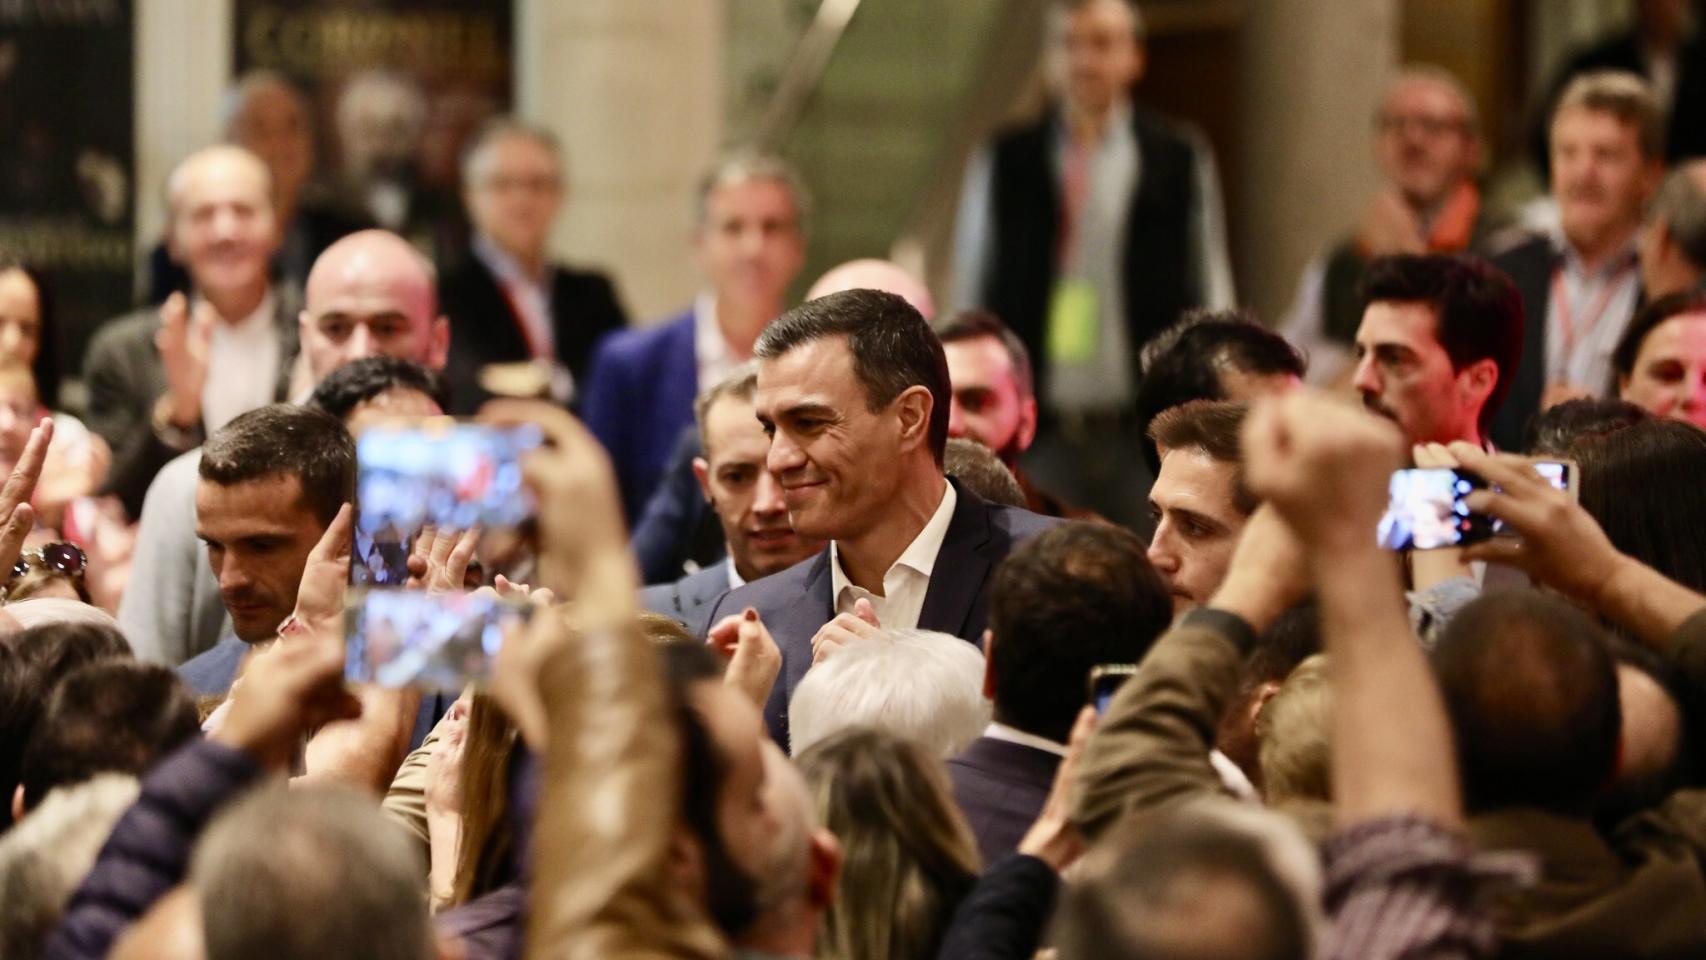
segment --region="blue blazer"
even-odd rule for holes
[[[958,499],[935,564],[917,624],[918,628],[949,633],[979,644],[987,621],[991,577],[997,565],[1018,543],[1060,522],[1021,509],[988,503],[953,480]],[[702,638],[712,624],[749,606],[757,609],[781,651],[784,663],[764,712],[773,739],[785,749],[789,746],[789,700],[812,663],[811,637],[835,615],[828,547],[818,554],[790,568],[728,592],[706,606],[704,619],[692,626]]]
[[[593,352],[581,405],[582,418],[611,455],[630,527],[654,490],[682,431],[693,424],[693,404],[698,392],[692,309],[658,327],[615,331],[604,338]]]
[[[1014,851],[1045,805],[1062,757],[1035,747],[984,736],[974,741],[963,753],[947,761],[947,770],[955,799],[977,841],[984,863],[989,864]]]
[[[725,559],[673,582],[646,587],[640,592],[640,605],[648,611],[673,618],[691,629],[701,621],[705,606],[729,590],[729,565],[733,560]]]

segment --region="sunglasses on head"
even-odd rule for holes
[[[86,556],[78,546],[67,542],[55,542],[24,551],[13,567],[8,582],[24,576],[34,569],[49,571],[73,578],[81,577],[85,570]]]

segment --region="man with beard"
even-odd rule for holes
[[[1478,259],[1437,255],[1400,255],[1373,262],[1364,281],[1362,319],[1355,338],[1356,364],[1352,382],[1368,408],[1397,422],[1411,444],[1465,442],[1485,447],[1493,417],[1507,393],[1522,355],[1524,316],[1517,288],[1508,277]]]

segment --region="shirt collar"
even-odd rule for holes
[[[732,367],[740,362],[730,347],[717,322],[717,299],[714,292],[707,290],[696,295],[693,306],[695,349],[696,360],[700,367]],[[701,389],[707,389],[713,384],[702,384]]]
[[[1606,260],[1598,272],[1598,276],[1613,276],[1638,262],[1639,252],[1639,232],[1638,230],[1618,252]],[[1552,244],[1555,255],[1559,258],[1556,262],[1563,265],[1566,270],[1578,276],[1587,277],[1580,258],[1572,244],[1566,239],[1560,226],[1552,235]]]
[[[883,578],[886,587],[888,575],[898,568],[906,568],[928,578],[932,575],[935,562],[945,538],[957,501],[957,494],[952,482],[945,482],[943,496],[934,513],[913,540],[885,573]],[[838,601],[842,594],[851,584],[843,570],[839,560],[838,543],[831,541],[832,596]]]
[[[1029,747],[1063,757],[1067,755],[1067,748],[1064,744],[993,721],[983,732],[984,737]]]
[[[532,277],[524,270],[519,261],[512,257],[487,235],[481,233],[476,235],[470,245],[473,253],[486,265],[502,284],[521,284],[533,287],[543,286],[542,279]]]
[[[739,573],[731,555],[726,564],[729,587],[731,590],[742,586],[747,582]]]

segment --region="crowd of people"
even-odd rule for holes
[[[188,284],[100,329],[81,368],[81,419],[63,412],[50,286],[27,264],[0,258],[0,569],[11,569],[0,608],[0,956],[45,958],[812,957],[834,960],[1632,957],[1706,956],[1706,707],[1706,161],[1688,159],[1700,42],[1676,32],[1666,59],[1573,61],[1545,103],[1549,197],[1505,223],[1476,180],[1483,152],[1473,99],[1446,71],[1411,67],[1386,90],[1372,133],[1384,184],[1361,221],[1307,267],[1291,310],[1271,328],[1235,303],[1214,160],[1204,137],[1131,99],[1145,62],[1142,12],[1127,0],[1062,0],[1055,11],[1065,84],[1039,122],[997,137],[968,166],[950,311],[896,264],[867,259],[836,267],[790,303],[809,243],[809,194],[785,159],[746,148],[718,159],[694,199],[701,294],[675,319],[633,328],[609,278],[552,262],[548,237],[565,199],[562,150],[548,131],[502,117],[475,135],[461,165],[470,238],[462,257],[436,264],[400,233],[304,217],[305,100],[282,77],[248,76],[232,89],[224,142],[183,159],[168,182],[169,232],[153,264]],[[518,459],[529,517],[494,555],[476,530],[432,530],[364,544],[391,514],[360,504],[358,434],[377,423],[447,414],[543,437]],[[514,614],[435,661],[434,678],[486,673],[464,690],[364,682],[384,650],[357,644],[351,569],[371,558],[403,580],[393,604],[463,590]],[[1460,470],[1462,510],[1499,534],[1435,550],[1395,551],[1379,537],[1397,469]]]

